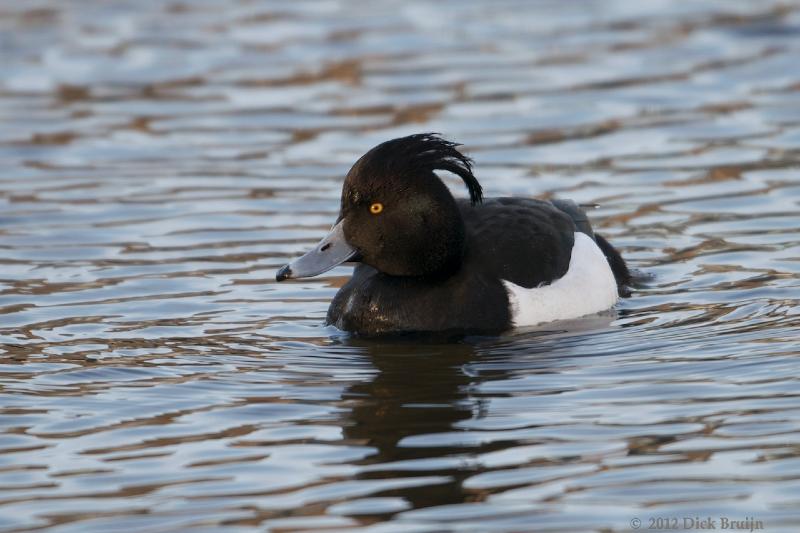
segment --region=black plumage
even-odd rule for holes
[[[370,150],[353,165],[343,184],[339,221],[346,244],[353,249],[352,260],[359,261],[350,280],[339,290],[328,311],[327,323],[364,335],[424,331],[501,332],[513,324],[505,280],[527,289],[544,286],[564,276],[569,269],[576,232],[582,232],[594,239],[606,257],[620,288],[631,280],[623,259],[607,241],[594,233],[584,211],[576,203],[564,200],[548,201],[520,198],[483,198],[481,186],[473,174],[471,160],[459,152],[456,145],[433,134],[419,134],[388,141]],[[456,201],[435,170],[451,171],[463,180],[471,198]],[[288,265],[279,276],[288,277],[291,270]]]

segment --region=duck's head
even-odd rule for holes
[[[277,281],[315,276],[347,261],[360,261],[386,274],[394,276],[445,276],[458,268],[464,253],[465,239],[464,224],[455,200],[447,187],[433,171],[444,170],[460,176],[467,186],[473,205],[482,201],[482,188],[472,173],[470,159],[459,152],[456,144],[430,133],[413,135],[388,141],[376,146],[360,158],[349,171],[343,185],[339,217],[331,231],[314,249],[280,269],[276,276]]]

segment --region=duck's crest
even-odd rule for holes
[[[365,154],[356,165],[359,172],[390,173],[396,174],[430,172],[437,170],[444,170],[460,176],[468,188],[470,200],[473,205],[481,203],[483,198],[482,187],[472,172],[472,160],[457,149],[460,144],[443,139],[438,133],[420,133],[390,140],[378,145]]]

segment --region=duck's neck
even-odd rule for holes
[[[459,270],[463,262],[466,249],[466,232],[464,223],[457,205],[451,196],[447,201],[441,204],[433,216],[426,220],[425,229],[425,238],[420,241],[420,250],[412,256],[415,264],[409,268],[413,275],[429,278],[443,279],[451,276]]]

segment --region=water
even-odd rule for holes
[[[0,528],[5,531],[281,531],[319,529],[390,531],[624,531],[682,519],[758,520],[769,533],[800,528],[800,72],[800,2],[383,2],[241,2],[3,2],[0,6],[0,424]],[[274,270],[316,242],[335,219],[342,176],[357,156],[382,140],[419,131],[438,131],[465,144],[488,196],[555,196],[602,204],[592,219],[634,266],[654,276],[611,314],[455,344],[359,341],[322,325],[328,303],[349,272],[343,266],[318,279],[277,285]]]

